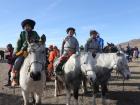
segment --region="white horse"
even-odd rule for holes
[[[29,94],[31,94],[33,98],[33,104],[37,105],[40,104],[41,104],[41,97],[45,83],[45,61],[46,63],[45,54],[45,44],[37,43],[31,43],[30,45],[29,43],[28,50],[28,55],[25,59],[20,71],[20,84],[22,92],[22,94],[24,101],[24,105],[29,105]]]
[[[83,75],[83,74],[87,74],[86,75],[89,81],[95,82],[94,81],[96,77],[95,73],[93,71],[93,64],[94,60],[89,58],[92,58],[92,54],[90,53],[84,53],[79,55],[73,54],[64,65],[63,71],[64,69],[64,74],[62,75],[57,75],[56,73],[55,86],[55,96],[59,95],[58,94],[58,86],[60,81],[65,83],[64,84],[66,89],[67,101],[67,105],[70,105],[71,91],[72,89],[73,91],[74,96],[75,102],[74,100],[75,104],[76,105],[78,105],[78,90],[79,90]],[[54,65],[54,69],[56,68],[57,60]]]
[[[99,85],[101,85],[102,95],[102,101],[103,105],[106,105],[105,97],[107,90],[107,84],[109,79],[111,75],[111,72],[113,69],[119,71],[117,72],[121,73],[125,80],[126,79],[130,79],[128,78],[132,75],[131,74],[129,70],[128,63],[127,65],[127,60],[124,54],[119,52],[117,53],[97,53],[97,54],[94,60],[95,60],[96,64],[95,62],[94,70],[96,74],[96,80],[94,86],[93,84],[94,90],[93,101],[93,105],[96,105],[96,95],[98,91]]]

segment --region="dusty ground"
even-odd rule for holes
[[[129,62],[130,69],[132,73],[132,76],[130,80],[126,81],[125,82],[124,92],[122,91],[123,89],[123,83],[121,78],[120,76],[117,80],[115,73],[111,74],[113,75],[111,80],[109,83],[109,92],[107,95],[107,101],[108,105],[140,105],[140,60],[137,60],[137,61],[130,63]],[[22,99],[20,88],[15,88],[7,87],[3,86],[7,80],[7,69],[8,71],[7,64],[5,63],[0,63],[0,105],[22,105],[23,101],[23,97]],[[54,83],[53,81],[47,83],[47,88],[44,92],[43,97],[43,105],[65,105],[65,92],[60,96],[56,98],[53,96],[54,92]],[[79,102],[80,104],[78,105],[91,105],[92,103],[92,94],[91,91],[88,95],[84,96],[81,94],[80,93]],[[101,100],[100,95],[97,99],[97,105],[101,105]],[[73,99],[74,98],[70,99],[73,100]]]

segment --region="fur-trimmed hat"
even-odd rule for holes
[[[71,30],[73,30],[75,34],[75,28],[71,27],[70,27],[69,28],[68,27],[66,31],[67,33]]]
[[[90,37],[93,33],[94,34],[98,35],[99,33],[95,30],[90,30]]]
[[[35,25],[36,24],[34,20],[28,19],[26,19],[22,21],[21,25],[24,30],[24,26],[27,24],[30,25],[33,30]]]
[[[9,43],[8,45],[7,43],[7,48],[8,48],[12,49],[13,47],[11,43]]]

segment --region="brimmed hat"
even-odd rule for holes
[[[100,34],[95,30],[90,30],[90,35],[94,34],[98,34],[96,35]]]
[[[68,33],[71,29],[72,30],[75,32],[75,29],[72,27],[68,27],[70,28],[67,28],[66,32]]]
[[[28,24],[29,25],[30,25],[33,30],[35,25],[36,24],[34,20],[28,19],[24,19],[26,20],[22,21],[21,25],[24,30],[24,26]]]

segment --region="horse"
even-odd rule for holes
[[[86,76],[88,80],[92,82],[93,83],[96,77],[96,76],[93,70],[93,64],[94,60],[90,58],[92,58],[92,53],[81,53],[80,55],[74,54],[70,57],[64,65],[63,67],[64,73],[60,75],[56,73],[55,84],[55,94],[53,95],[57,96],[58,95],[58,91],[59,83],[63,82],[66,89],[67,100],[67,104],[65,105],[70,105],[71,91],[72,89],[73,91],[74,96],[75,102],[74,100],[75,104],[76,105],[78,105],[78,91],[80,87],[81,81],[83,80],[83,76]],[[56,70],[57,62],[58,64],[59,59],[57,59],[54,63],[54,70]]]
[[[0,51],[1,60],[4,60],[4,52],[5,51],[1,50]]]
[[[115,53],[119,51],[119,50],[116,45],[115,47],[115,44],[111,43],[109,43],[107,42],[107,47],[106,45],[103,49],[103,53]],[[118,79],[119,74],[116,70],[116,76]]]
[[[116,53],[118,50],[117,46],[116,46],[112,43],[107,43],[107,47],[106,45],[103,49],[103,53]]]
[[[41,103],[41,95],[42,95],[45,84],[46,75],[45,74],[45,65],[46,61],[45,56],[45,42],[41,43],[37,42],[39,43],[32,42],[34,43],[29,43],[28,48],[28,55],[25,59],[23,64],[20,70],[20,80],[19,80],[21,88],[22,94],[24,101],[24,105],[29,105],[29,97],[30,93],[33,99],[33,104],[38,105],[42,104]]]
[[[124,79],[129,79],[129,78],[131,75],[127,62],[127,60],[124,53],[120,52],[116,52],[118,53],[97,53],[95,59],[94,59],[96,63],[95,62],[94,68],[95,69],[93,69],[96,74],[96,78],[95,82],[93,86],[93,105],[96,105],[96,95],[98,92],[99,85],[101,85],[102,97],[102,101],[103,105],[106,105],[105,97],[107,90],[108,92],[107,88],[107,84],[109,79],[111,75],[111,73],[113,69],[117,71],[122,75]]]

